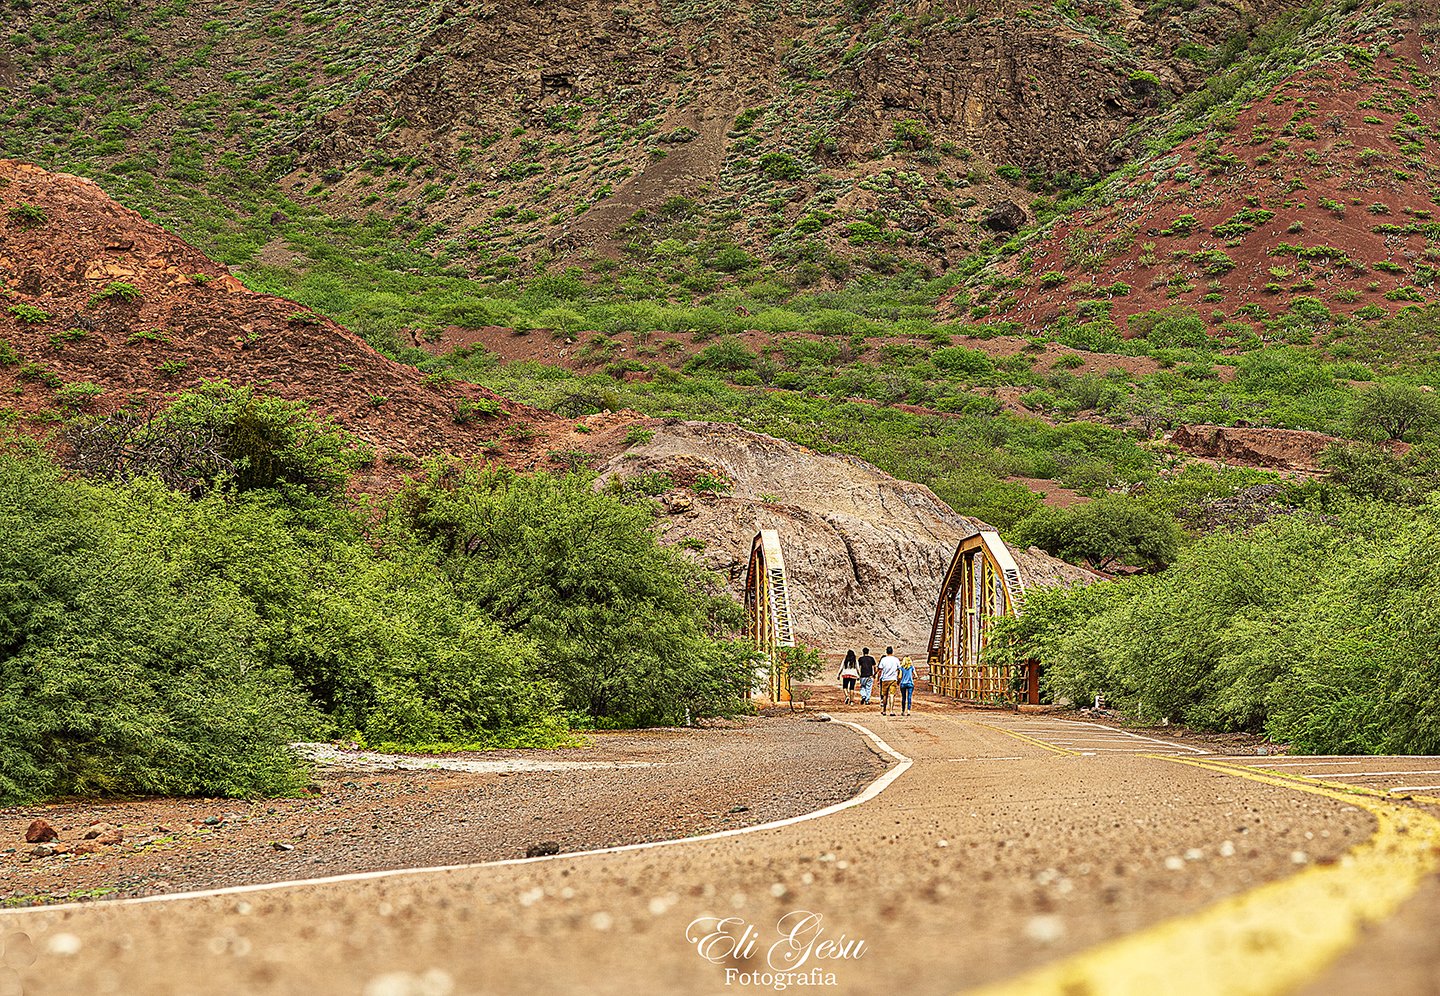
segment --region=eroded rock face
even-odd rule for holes
[[[759,528],[777,529],[784,553],[797,632],[806,643],[828,650],[893,645],[903,654],[924,655],[936,598],[957,542],[978,530],[980,523],[955,513],[924,486],[897,479],[854,457],[823,455],[797,445],[727,425],[677,421],[658,426],[651,441],[614,458],[602,468],[602,480],[656,472],[668,474],[677,488],[660,498],[666,513],[661,525],[667,543],[695,538],[705,545],[695,556],[726,578],[733,592],[742,593],[752,539]],[[1022,569],[1042,583],[1088,579],[1094,576],[1035,551],[1016,551]],[[730,492],[720,496],[697,494],[689,487],[701,473],[730,481]]]
[[[1201,424],[1180,426],[1167,438],[1176,446],[1190,454],[1237,465],[1314,473],[1322,471],[1320,459],[1326,448],[1341,440],[1315,431],[1252,427],[1237,427]],[[1399,455],[1409,450],[1409,445],[1399,441],[1390,441],[1386,446]]]

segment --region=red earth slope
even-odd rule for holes
[[[1192,307],[1213,327],[1232,320],[1259,328],[1264,319],[1284,312],[1300,297],[1315,298],[1333,311],[1374,318],[1440,296],[1440,107],[1435,40],[1417,23],[1401,21],[1357,36],[1343,58],[1295,73],[1270,93],[1180,144],[1171,154],[1147,161],[1111,186],[1113,202],[1063,219],[1000,270],[1013,284],[980,293],[977,306],[1034,328],[1068,314],[1084,320],[1109,312],[1124,332],[1128,315],[1179,305]]]
[[[575,434],[576,421],[511,402],[474,385],[428,379],[417,370],[384,357],[351,332],[289,300],[251,292],[221,266],[175,236],[115,203],[90,181],[0,159],[0,340],[10,346],[11,362],[0,364],[0,411],[18,412],[24,425],[41,426],[73,410],[109,411],[124,405],[150,406],[169,394],[222,378],[310,405],[317,414],[329,416],[402,465],[431,452],[487,456],[518,467],[546,466],[550,452],[599,448],[629,416],[594,416],[586,434]]]

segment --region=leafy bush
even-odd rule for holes
[[[804,165],[791,154],[780,152],[768,152],[760,157],[759,164],[761,169],[765,174],[773,179],[792,180],[798,179],[804,175],[805,171]]]
[[[410,536],[437,550],[434,565],[458,600],[473,606],[540,646],[539,672],[559,689],[566,707],[603,723],[673,723],[691,717],[729,713],[741,707],[753,665],[749,649],[719,637],[739,623],[737,603],[719,594],[705,573],[656,541],[650,504],[631,504],[593,490],[589,476],[522,476],[503,470],[465,468],[457,473],[434,473],[410,485],[389,504],[385,520],[392,536]]]
[[[0,802],[8,804],[51,794],[136,793],[235,795],[288,793],[303,784],[303,770],[285,746],[315,714],[264,656],[260,638],[262,623],[246,592],[216,572],[202,551],[224,511],[217,503],[192,507],[154,484],[124,491],[62,481],[52,466],[0,455],[0,761]]]
[[[77,467],[91,474],[126,480],[156,474],[170,487],[193,492],[203,491],[224,480],[239,490],[297,487],[319,494],[338,494],[352,470],[371,458],[370,451],[330,421],[313,417],[304,406],[255,393],[251,387],[237,388],[222,380],[178,396],[167,409],[147,414],[124,409],[106,418],[79,422],[69,433]]]
[[[91,304],[109,300],[130,303],[140,300],[142,295],[134,285],[128,283],[112,281],[104,288],[90,297]]]
[[[995,372],[994,363],[984,351],[960,346],[950,346],[935,350],[931,357],[936,367],[949,373],[974,378],[988,377]]]
[[[1190,314],[1178,314],[1165,317],[1155,323],[1146,336],[1151,345],[1157,348],[1196,347],[1203,347],[1209,344],[1208,331],[1203,320],[1196,315]]]
[[[9,307],[9,313],[19,321],[30,324],[43,324],[49,320],[50,314],[37,306],[26,303],[19,303]]]
[[[1025,520],[1015,532],[1016,542],[1027,546],[1034,545],[1071,562],[1085,562],[1099,571],[1121,564],[1152,569],[1166,566],[1176,557],[1180,538],[1179,528],[1171,517],[1122,498],[1107,497],[1068,508],[1044,508]]]
[[[724,337],[707,346],[689,360],[685,366],[686,371],[703,370],[730,371],[744,370],[753,368],[757,357],[740,339],[733,337]]]
[[[1440,541],[1440,515],[1433,506],[1407,512],[1377,503],[1348,504],[1327,522],[1307,515],[1281,516],[1247,534],[1223,533],[1202,539],[1163,574],[1069,590],[1032,589],[1022,618],[1001,622],[989,651],[997,662],[1029,655],[1043,661],[1046,685],[1053,696],[1086,703],[1097,692],[1144,722],[1168,719],[1207,729],[1263,731],[1306,752],[1424,754],[1440,752],[1440,624],[1440,563],[1431,555]]]
[[[1361,393],[1356,400],[1352,419],[1354,430],[1360,437],[1415,441],[1425,438],[1440,427],[1440,398],[1432,391],[1425,391],[1411,385],[1396,383],[1379,383]]]
[[[22,203],[8,210],[7,216],[11,224],[23,230],[27,230],[43,225],[48,220],[48,216],[44,209],[36,205]]]

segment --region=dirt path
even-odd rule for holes
[[[762,978],[781,918],[803,910],[819,915],[825,939],[851,943],[779,967],[820,974],[838,992],[944,992],[1013,979],[1032,969],[1100,972],[1076,992],[1131,991],[1118,984],[1138,967],[1158,972],[1164,992],[1280,992],[1325,970],[1325,959],[1285,947],[1315,919],[1318,951],[1340,952],[1355,941],[1354,931],[1324,949],[1326,918],[1371,886],[1391,888],[1387,917],[1431,859],[1413,847],[1430,832],[1422,809],[1318,789],[1194,749],[1055,719],[931,709],[907,718],[858,717],[912,762],[872,799],[817,819],[659,847],[167,901],[26,910],[0,916],[0,931],[24,931],[39,958],[21,973],[26,995],[85,991],[435,993],[546,992],[637,993],[774,991]],[[1412,902],[1382,930],[1408,959],[1414,987],[1435,979],[1440,954],[1401,928],[1426,910]],[[1263,956],[1274,950],[1302,975],[1282,977],[1231,965],[1230,955]],[[806,771],[761,764],[753,783],[779,793],[807,777]],[[1238,936],[1215,935],[1214,912],[1235,909]],[[752,926],[755,948],[720,937],[702,958],[703,937],[738,933]],[[1041,979],[1038,988],[1001,988],[1001,992],[1059,992],[1060,983]],[[1371,939],[1335,968],[1375,956]],[[1214,954],[1216,969],[1196,968],[1185,958]],[[1322,890],[1299,906],[1291,886]],[[719,956],[737,945],[743,958]]]
[[[260,801],[206,800],[79,801],[0,811],[0,907],[128,897],[395,868],[460,864],[525,856],[529,849],[549,845],[563,852],[699,834],[785,818],[849,798],[884,767],[864,738],[849,728],[784,715],[711,728],[592,734],[585,749],[492,752],[436,758],[399,758],[315,748],[334,762],[318,768],[311,796]],[[126,840],[87,856],[64,854],[36,859],[23,834],[37,816],[52,822],[63,842],[74,846],[95,820],[119,826]],[[807,773],[784,791],[774,792],[758,776],[768,765]]]

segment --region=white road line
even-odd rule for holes
[[[1200,754],[1209,754],[1209,751],[1174,741],[1167,741],[1162,739],[1140,735],[1123,730],[1097,723],[1076,720],[1076,725],[1089,726],[1106,732],[1111,735],[1131,738],[1160,744],[1180,750]]]
[[[1432,785],[1428,786],[1402,786],[1389,788],[1388,792],[1393,793],[1397,793],[1419,791],[1429,791],[1440,790],[1440,785]]]
[[[1277,768],[1300,767],[1313,767],[1317,762],[1312,760],[1298,762],[1280,763],[1269,763],[1264,765],[1248,764],[1249,767],[1262,768],[1266,770]],[[1362,758],[1351,761],[1329,760],[1325,758],[1324,763],[1331,764],[1345,763],[1354,764],[1368,763],[1373,759],[1367,758]]]
[[[835,814],[870,801],[877,797],[913,765],[913,759],[898,752],[875,733],[859,724],[841,720],[832,721],[856,730],[873,741],[879,750],[896,760],[899,764],[885,772],[855,797],[809,813],[753,826],[719,831],[701,836],[653,841],[531,858],[517,858],[457,865],[393,869],[308,879],[246,885],[190,892],[83,903],[72,903],[0,909],[0,922],[3,917],[89,908],[146,904],[237,895],[315,885],[365,881],[422,874],[519,865],[579,858],[711,841],[790,826]]]
[[[1345,777],[1351,778],[1358,777],[1388,777],[1419,774],[1440,774],[1440,769],[1431,769],[1427,770],[1411,770],[1374,772],[1370,771],[1310,773],[1308,777],[1316,778]]]

